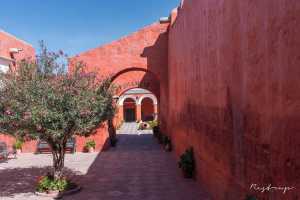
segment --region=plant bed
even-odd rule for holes
[[[170,152],[172,151],[172,144],[171,140],[168,136],[164,136],[163,143],[165,151]]]
[[[54,180],[54,178],[52,176],[48,175],[47,176],[41,177],[39,181],[38,182],[37,188],[35,193],[37,196],[50,197],[54,198],[55,199],[59,199],[66,195],[70,195],[79,192],[81,189],[81,187],[74,183],[70,181],[65,178],[63,178],[59,180]]]
[[[184,178],[194,178],[195,172],[195,163],[193,149],[194,148],[190,148],[186,150],[185,153],[180,156],[180,161],[178,163],[179,168],[181,168]]]

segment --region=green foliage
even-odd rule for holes
[[[43,178],[42,176],[38,182],[36,191],[37,190],[39,192],[59,191],[65,191],[69,189],[74,184],[64,178],[55,180],[53,177],[49,176],[44,176]]]
[[[41,43],[41,52],[36,58],[36,60],[25,60],[18,64],[15,70],[4,74],[0,73],[0,131],[21,138],[25,137],[43,140],[47,142],[51,147],[54,160],[54,173],[56,178],[62,175],[56,171],[62,171],[64,154],[62,150],[66,145],[67,140],[75,135],[88,136],[94,133],[94,131],[100,124],[113,117],[115,109],[113,105],[112,90],[110,86],[111,79],[101,79],[94,73],[87,73],[83,63],[73,61],[70,66],[70,70],[66,73],[66,65],[68,58],[63,52],[55,53],[49,52],[45,46]]]
[[[23,141],[19,139],[18,138],[13,146],[14,149],[22,149]]]
[[[195,162],[194,157],[193,148],[190,148],[186,150],[185,153],[180,156],[180,161],[178,162],[179,168],[181,168],[184,173],[185,177],[188,178],[192,178],[194,176],[195,166]]]
[[[151,129],[154,129],[154,127],[158,126],[158,121],[156,120],[152,120],[154,121],[149,121],[148,123]]]
[[[171,141],[169,137],[167,136],[163,136],[163,144],[166,145],[171,143]]]
[[[85,148],[87,149],[91,148],[95,148],[96,146],[96,144],[94,140],[92,140],[87,142],[86,141]]]
[[[257,198],[253,196],[250,196],[248,195],[245,200],[257,200]]]
[[[22,61],[18,66],[15,72],[11,72],[7,74],[0,74],[0,81],[3,85],[0,89],[1,94],[0,101],[0,131],[21,136],[27,135],[36,138],[44,139],[51,143],[56,143],[70,137],[75,134],[82,135],[89,135],[101,123],[113,116],[114,110],[112,103],[112,91],[108,89],[109,79],[98,80],[95,73],[85,73],[85,67],[81,62],[73,63],[73,70],[69,73],[65,72],[66,65],[60,61],[68,59],[62,52],[58,53],[52,53],[47,51],[46,47],[42,45],[42,50],[36,61],[26,60]]]

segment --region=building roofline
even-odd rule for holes
[[[2,29],[0,29],[0,33],[3,33],[10,37],[11,37],[23,43],[32,47],[33,47],[33,45],[21,39],[20,39],[13,35],[7,32]]]
[[[139,32],[144,31],[151,28],[152,27],[158,25],[162,25],[158,22],[160,21],[154,21],[156,22],[147,25],[143,27],[138,29],[135,31],[129,33],[122,36],[117,39],[110,41],[104,43],[97,46],[93,48],[91,48],[85,51],[80,52],[72,56],[71,55],[71,59],[76,59],[78,57],[93,51],[99,49],[104,48],[108,46],[112,45],[118,42],[126,39],[127,38],[132,37],[139,33]]]

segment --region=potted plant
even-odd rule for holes
[[[247,195],[246,199],[244,200],[257,200],[257,198],[256,197],[251,195]]]
[[[77,192],[81,189],[78,185],[63,177],[59,179],[54,179],[54,177],[52,175],[48,174],[49,175],[39,177],[37,185],[35,194],[39,196],[47,197],[51,197],[55,199],[59,199],[60,198],[64,195],[71,194]]]
[[[117,138],[116,137],[112,137],[111,139],[110,137],[110,142],[112,147],[115,147],[117,143]]]
[[[154,137],[158,137],[159,132],[160,132],[158,124],[157,126],[154,126],[153,129],[153,135]]]
[[[96,144],[94,140],[93,140],[86,142],[85,147],[85,148],[89,153],[93,153],[95,150],[95,148]]]
[[[13,146],[13,147],[15,150],[17,154],[19,154],[23,151],[22,150],[23,141],[19,139],[17,139],[14,145]]]
[[[159,132],[157,135],[158,142],[159,144],[163,144],[164,140],[164,136],[163,133]]]
[[[171,139],[167,136],[164,137],[164,142],[163,142],[165,150],[169,152],[172,151],[172,146]]]
[[[147,122],[143,122],[139,123],[138,131],[139,130],[144,130],[149,129],[150,126],[149,125]]]
[[[185,178],[192,178],[194,177],[195,169],[195,162],[194,157],[193,148],[190,148],[186,150],[185,153],[180,156],[180,161],[178,162],[179,168],[181,168],[182,171]]]

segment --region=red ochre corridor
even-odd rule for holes
[[[116,128],[124,121],[145,121],[155,119],[159,121],[160,131],[171,140],[174,155],[177,160],[188,148],[193,147],[196,166],[195,178],[215,200],[242,200],[251,194],[262,200],[299,200],[300,176],[300,54],[300,0],[271,0],[265,1],[253,0],[233,1],[213,0],[185,0],[165,18],[116,41],[81,53],[71,58],[70,71],[74,60],[86,62],[87,72],[96,72],[101,76],[112,76],[112,83],[116,88],[115,100],[118,111],[113,123]],[[0,67],[4,70],[15,66],[16,61],[34,54],[34,49],[28,44],[2,31],[0,35]],[[106,147],[105,142],[109,136],[106,125],[89,138],[76,137],[78,151],[82,151],[85,142],[91,138],[97,142],[96,151],[103,151]],[[252,188],[252,183],[262,187],[270,184],[275,187],[292,187],[293,189],[284,194],[280,191],[261,192]],[[27,141],[23,147],[23,152],[35,152],[36,141]],[[15,139],[1,134],[0,140],[12,145]],[[140,88],[139,93],[130,93]],[[18,48],[23,49],[19,53]]]

